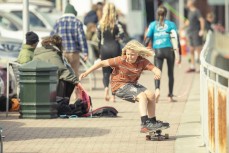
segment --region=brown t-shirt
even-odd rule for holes
[[[136,84],[138,80],[140,77],[142,71],[145,70],[152,70],[154,67],[154,65],[148,60],[139,56],[136,61],[135,63],[130,63],[126,62],[126,56],[119,56],[114,58],[108,59],[108,61],[110,66],[113,70],[111,76],[111,86],[112,92],[114,92],[122,86],[128,83],[131,83]]]

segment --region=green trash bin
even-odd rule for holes
[[[56,90],[58,79],[57,75],[57,71],[58,67],[46,62],[35,60],[22,65],[19,69],[19,79],[20,91],[19,95],[20,99],[20,114],[19,118],[47,119],[52,118],[56,118],[57,116]]]

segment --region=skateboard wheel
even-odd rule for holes
[[[163,139],[163,137],[162,136],[158,136],[158,141],[162,141]]]
[[[165,134],[165,139],[169,139],[169,134]]]
[[[146,139],[148,142],[151,138],[151,136],[150,135],[146,135]]]
[[[155,132],[149,132],[149,136],[155,136]]]

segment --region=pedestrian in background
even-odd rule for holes
[[[22,49],[20,50],[19,55],[17,59],[17,62],[21,64],[27,63],[28,62],[32,60],[34,55],[34,51],[37,46],[38,42],[39,42],[39,38],[37,34],[32,31],[26,33],[26,43],[22,45]]]
[[[104,7],[103,10],[103,14],[102,18],[99,23],[97,32],[99,41],[99,45],[100,53],[101,60],[105,60],[107,59],[116,57],[121,55],[121,47],[119,43],[119,39],[122,39],[124,36],[124,32],[122,26],[118,23],[117,18],[117,14],[116,10],[115,5],[111,3],[107,3]],[[102,68],[103,76],[103,82],[105,90],[105,100],[108,101],[110,100],[109,92],[109,88],[110,76],[112,72],[112,71],[111,67],[104,67]],[[111,101],[115,102],[115,97],[113,94],[112,97]]]
[[[205,25],[205,31],[210,31],[208,30],[213,31],[213,24],[215,17],[214,13],[212,12],[208,12],[206,16]]]
[[[195,2],[197,0],[188,0],[187,2],[187,6],[189,10],[188,15],[188,19],[185,23],[185,27],[187,27],[187,33],[189,41],[190,59],[190,67],[187,71],[187,73],[194,72],[196,71],[195,64],[195,51],[196,51],[198,56],[197,63],[199,63],[199,56],[202,48],[203,42],[203,38],[205,27],[205,21],[200,12],[197,8],[196,9]]]
[[[160,69],[162,71],[164,59],[166,59],[167,63],[168,70],[169,84],[169,95],[168,93],[169,101],[171,102],[175,101],[173,98],[174,75],[174,71],[175,55],[171,41],[170,35],[170,31],[173,30],[177,31],[177,29],[175,23],[171,21],[166,19],[167,11],[167,10],[164,6],[160,6],[157,10],[157,20],[150,23],[146,36],[145,43],[147,47],[151,40],[152,42],[152,48],[153,48],[155,52],[154,61],[154,65]],[[160,78],[159,80],[155,80],[155,89],[156,87],[155,93],[156,101],[157,103],[160,95]],[[177,63],[180,63],[180,59],[178,59]]]
[[[86,36],[87,40],[91,42],[91,46],[94,52],[96,60],[100,58],[100,55],[98,45],[99,40],[98,40],[96,32],[97,28],[96,24],[92,23],[88,23],[87,25]]]
[[[50,35],[54,35],[55,34],[61,36],[62,40],[63,52],[64,57],[66,58],[68,62],[71,66],[74,72],[77,77],[79,76],[78,69],[79,71],[80,59],[80,52],[82,52],[84,56],[84,60],[87,60],[88,54],[88,49],[87,42],[83,28],[83,25],[81,21],[76,18],[77,13],[73,5],[69,4],[67,4],[64,14],[60,19],[58,19],[54,26],[54,28]]]

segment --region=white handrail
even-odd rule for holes
[[[229,144],[229,134],[221,136],[227,140],[226,144],[222,145],[223,144],[219,145],[220,141],[219,140],[219,127],[225,124],[228,132],[229,126],[229,118],[227,118],[229,115],[229,71],[224,70],[215,66],[211,64],[206,61],[207,55],[213,55],[211,53],[215,51],[219,51],[221,45],[219,45],[217,41],[218,36],[214,35],[210,31],[207,36],[207,39],[204,46],[200,56],[201,65],[200,66],[200,94],[201,116],[202,134],[201,132],[203,142],[206,146],[209,152],[212,153],[220,152],[221,148],[222,149],[228,148]],[[224,107],[224,111],[226,115],[226,124],[221,122],[225,120],[222,120],[218,116],[220,108]],[[225,96],[226,98],[226,106],[222,105],[225,101],[223,100],[220,101],[218,98],[220,96],[219,92]],[[227,83],[220,83],[219,76],[227,80]],[[211,72],[216,76],[212,78]],[[220,131],[221,133],[226,131]]]
[[[17,62],[13,61],[9,61],[8,63],[7,61],[7,82],[6,97],[6,117],[8,117],[9,107],[9,86],[10,88],[9,80],[10,82],[9,78],[10,74],[9,76],[10,72],[10,67],[11,65],[15,65],[20,66],[21,64]]]

